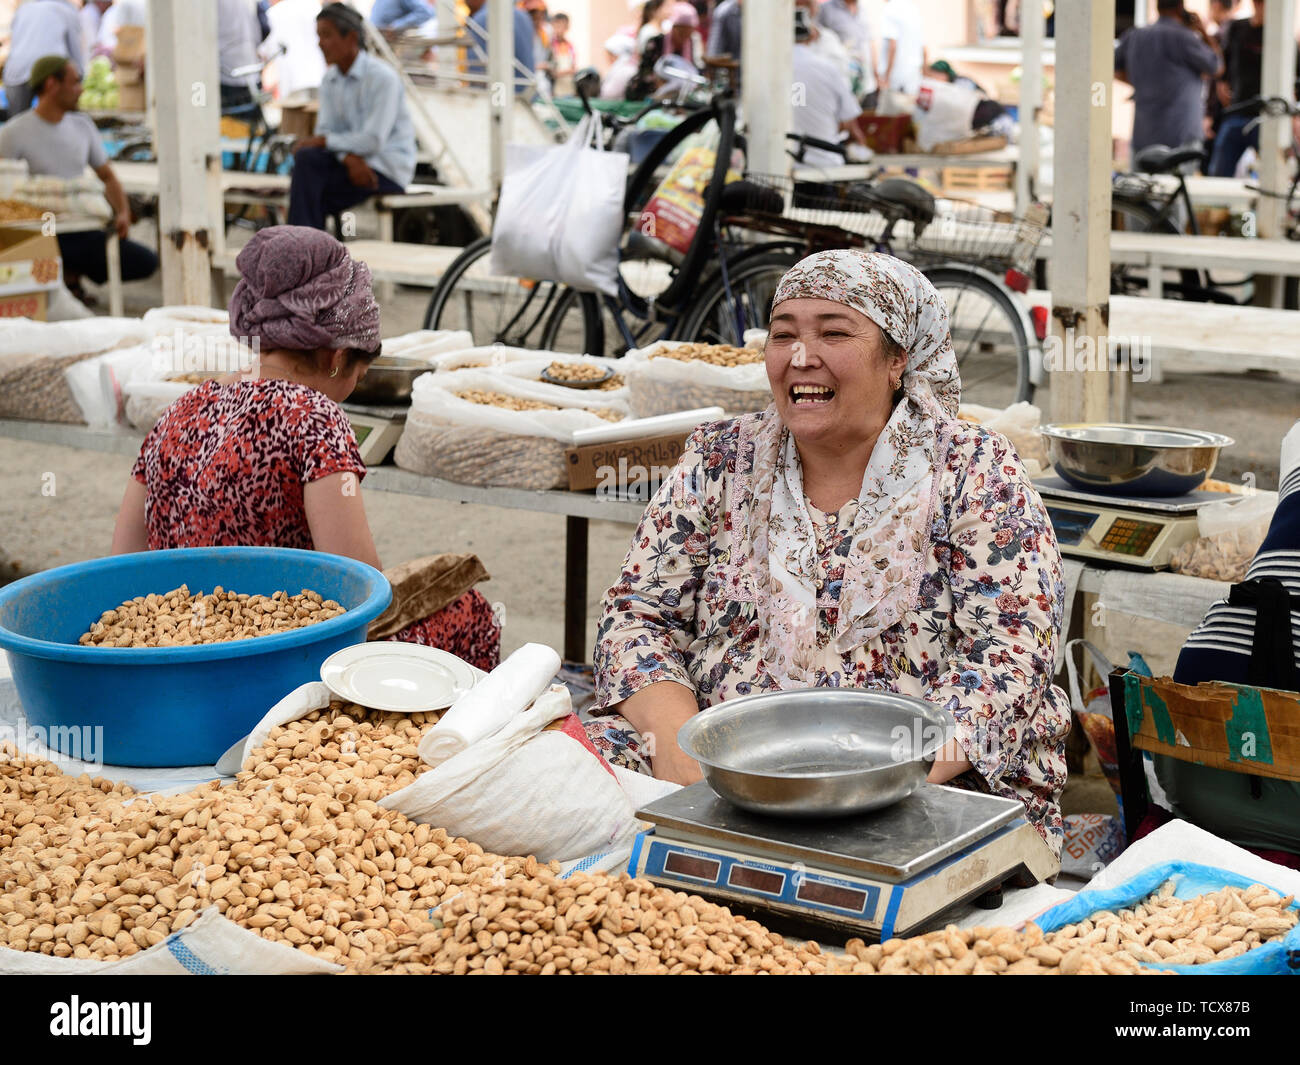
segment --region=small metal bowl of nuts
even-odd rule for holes
[[[556,360],[541,372],[541,380],[547,383],[577,389],[598,389],[616,375],[613,367],[602,367],[591,363],[565,362]]]

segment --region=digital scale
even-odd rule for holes
[[[1172,554],[1180,547],[1198,537],[1197,512],[1205,504],[1234,498],[1227,494],[1201,490],[1174,497],[1130,497],[1090,492],[1074,487],[1058,476],[1047,476],[1032,481],[1044,500],[1062,555],[1151,570],[1167,568]]]
[[[939,915],[962,902],[997,891],[1010,878],[1025,886],[1056,876],[1060,866],[1036,830],[1024,819],[1021,802],[927,783],[898,803],[866,815],[810,820],[765,817],[744,811],[719,797],[701,781],[651,803],[636,813],[654,828],[637,836],[628,872],[669,888],[693,892],[726,904],[779,914],[800,925],[827,926],[850,935],[878,941],[944,925]]]
[[[381,464],[401,436],[409,408],[405,406],[384,407],[351,403],[343,403],[342,407],[352,426],[363,461],[367,467]]]

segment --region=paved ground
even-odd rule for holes
[[[480,556],[493,578],[483,589],[490,599],[506,604],[505,649],[509,651],[533,639],[558,646],[562,643],[564,518],[370,492],[365,501],[380,555],[386,565],[442,551],[473,551]],[[0,496],[5,514],[0,546],[9,557],[9,572],[29,572],[102,555],[108,550],[114,519],[131,464],[128,458],[0,439]],[[1260,488],[1276,488],[1280,437],[1300,415],[1300,379],[1224,374],[1169,377],[1163,384],[1135,386],[1135,416],[1140,421],[1200,427],[1229,434],[1238,444],[1224,453],[1217,477],[1234,481],[1249,473]],[[588,643],[593,641],[599,598],[618,572],[630,535],[630,526],[592,522],[588,584]],[[428,291],[402,288],[384,308],[384,334],[389,337],[420,327]],[[1091,772],[1073,779],[1066,810],[1114,812],[1114,800],[1092,761]],[[156,281],[127,285],[128,312],[138,312],[162,301]],[[53,473],[54,494],[43,493]]]

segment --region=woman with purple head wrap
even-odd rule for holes
[[[132,473],[114,533],[113,552],[203,546],[275,546],[321,550],[358,559],[381,569],[358,486],[366,471],[351,424],[341,407],[380,350],[380,320],[367,265],[353,260],[345,246],[321,230],[283,225],[258,231],[236,258],[241,277],[230,303],[231,334],[257,354],[251,374],[234,374],[197,386],[170,406],[147,436]],[[403,607],[401,618],[417,617],[390,638],[443,648],[486,670],[499,660],[500,629],[490,603],[472,584],[486,576],[476,559],[424,591],[417,611]],[[454,556],[437,556],[427,564],[434,571]]]
[[[259,231],[238,254],[237,263],[241,276],[230,303],[231,335],[256,353],[252,374],[233,374],[191,390],[170,406],[147,436],[130,480],[114,538],[114,552],[205,545],[263,545],[325,550],[380,566],[357,485],[366,473],[350,423],[340,407],[380,349],[379,313],[366,264],[354,261],[344,246],[325,232],[282,225]]]

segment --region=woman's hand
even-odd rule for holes
[[[952,739],[937,754],[927,778],[928,783],[939,784],[946,783],[972,768],[972,764],[967,758],[964,751],[956,739]]]
[[[681,726],[699,711],[694,691],[673,681],[662,681],[642,688],[618,706],[618,710],[640,733],[644,741],[643,751],[650,760],[652,771],[656,778],[685,785],[699,781],[703,777],[698,763],[686,755],[677,744],[676,735]]]

